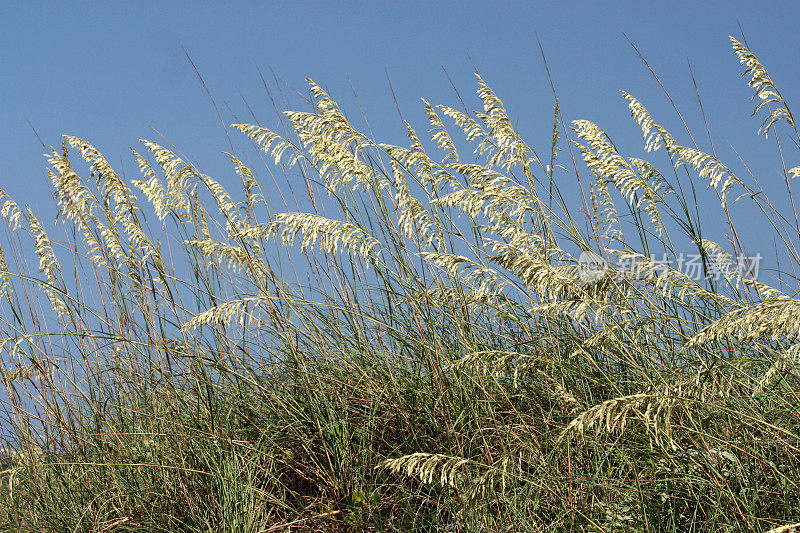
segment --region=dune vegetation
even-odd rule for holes
[[[283,111],[284,128],[232,124],[231,173],[214,179],[173,149],[146,140],[132,152],[136,177],[127,179],[87,140],[70,136],[48,155],[48,173],[59,212],[59,236],[0,189],[0,213],[8,228],[0,256],[2,379],[8,394],[2,415],[4,446],[0,494],[0,528],[5,531],[219,531],[263,533],[285,531],[800,531],[800,465],[800,304],[797,277],[800,230],[792,194],[800,174],[800,138],[792,112],[764,66],[743,43],[730,39],[754,95],[757,142],[777,142],[774,178],[781,185],[779,201],[772,202],[753,177],[734,170],[695,143],[690,131],[667,131],[633,94],[621,92],[643,141],[636,157],[624,156],[599,124],[564,118],[554,93],[550,151],[539,153],[519,136],[498,95],[477,75],[477,112],[421,102],[428,131],[407,130],[407,146],[385,145],[357,128],[327,92],[308,79],[310,111]],[[735,224],[734,205],[752,208],[751,221],[778,243],[779,271],[761,270]],[[279,199],[272,175],[291,180],[294,197]],[[722,218],[726,230],[715,243],[705,221]]]

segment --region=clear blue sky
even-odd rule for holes
[[[388,73],[405,117],[424,130],[420,96],[437,103],[458,103],[441,67],[445,67],[460,90],[475,105],[473,63],[506,104],[519,129],[540,149],[547,148],[552,120],[552,98],[536,42],[537,33],[543,43],[566,119],[592,119],[632,151],[641,148],[640,135],[617,91],[624,88],[642,100],[659,121],[680,134],[679,121],[621,33],[623,29],[640,48],[673,95],[698,138],[705,137],[687,64],[691,61],[717,147],[732,144],[765,183],[778,180],[774,145],[754,136],[760,121],[749,118],[751,91],[740,76],[742,70],[730,49],[728,34],[745,35],[786,96],[800,110],[800,41],[797,36],[800,2],[602,2],[580,3],[544,2],[256,2],[171,2],[162,5],[151,2],[2,2],[0,8],[0,185],[18,200],[45,212],[50,201],[44,175],[43,150],[28,123],[32,124],[45,144],[59,146],[62,132],[90,139],[115,165],[135,177],[129,149],[142,137],[160,140],[152,125],[208,172],[224,181],[234,179],[222,151],[226,148],[226,134],[182,50],[189,52],[217,100],[248,120],[243,96],[265,126],[278,123],[258,77],[258,67],[271,79],[270,69],[288,83],[301,88],[307,75],[326,87],[353,114],[359,113],[350,89],[351,82],[379,139],[399,143],[404,140],[387,82]],[[733,152],[723,150],[724,160],[737,163]],[[235,121],[222,105],[226,124]]]
[[[799,2],[526,2],[261,2],[81,2],[20,2],[0,0],[0,184],[21,204],[31,204],[53,235],[54,210],[45,178],[43,150],[29,123],[47,146],[59,146],[62,133],[88,138],[128,177],[136,176],[129,150],[142,137],[161,142],[155,127],[206,172],[224,183],[236,183],[228,161],[220,152],[227,148],[226,134],[182,50],[189,52],[223,110],[226,125],[235,121],[224,105],[246,118],[245,97],[264,126],[278,123],[258,76],[259,67],[275,89],[270,71],[298,88],[308,75],[328,89],[353,116],[359,114],[350,86],[351,82],[379,140],[400,144],[406,141],[386,80],[389,75],[405,118],[424,132],[426,124],[419,97],[435,103],[459,104],[442,69],[443,65],[471,106],[476,106],[473,63],[502,99],[528,143],[545,152],[549,147],[553,102],[536,41],[537,33],[542,41],[567,120],[586,118],[601,125],[626,153],[641,149],[641,136],[617,90],[625,89],[643,101],[659,122],[683,139],[679,120],[621,33],[623,29],[641,50],[671,92],[703,147],[708,148],[687,63],[691,61],[716,145],[724,160],[743,173],[727,143],[734,146],[778,201],[785,200],[773,144],[755,136],[760,121],[750,118],[752,93],[740,76],[742,70],[731,51],[727,35],[740,35],[739,26],[786,96],[800,110],[800,43],[797,32],[800,10]],[[743,222],[748,249],[768,254],[773,242],[761,242],[760,226]],[[713,201],[706,217],[718,216]]]

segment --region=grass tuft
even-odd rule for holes
[[[0,529],[7,531],[530,531],[796,531],[800,504],[800,321],[795,248],[800,237],[789,178],[800,173],[781,164],[788,193],[775,204],[756,183],[739,177],[717,156],[668,132],[629,92],[622,93],[645,143],[630,157],[598,125],[583,119],[564,124],[557,100],[549,153],[543,158],[519,136],[498,94],[478,75],[478,110],[470,114],[423,101],[428,139],[406,123],[408,147],[380,143],[357,129],[327,91],[308,79],[312,111],[284,111],[285,133],[256,124],[233,124],[249,145],[226,151],[242,189],[232,192],[173,150],[147,140],[134,156],[140,179],[126,179],[86,140],[68,136],[47,158],[65,237],[49,236],[30,208],[21,208],[0,189],[9,238],[0,250],[2,380],[7,392],[0,477]],[[789,105],[752,51],[732,37],[733,51],[768,115],[758,131],[800,141]],[[739,207],[752,207],[778,243],[781,270],[759,276],[734,227]],[[280,190],[261,185],[264,172],[282,173],[306,192],[290,197],[297,209],[274,212]],[[704,217],[726,219],[728,233],[715,241]],[[559,153],[575,149],[584,164],[560,165]],[[573,208],[574,185],[584,192],[585,208]],[[698,184],[711,189],[712,207],[699,198]],[[267,155],[263,169],[248,162]]]

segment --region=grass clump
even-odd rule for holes
[[[263,187],[245,149],[228,153],[242,188],[237,196],[173,151],[150,141],[133,154],[140,176],[128,181],[86,140],[70,136],[48,159],[66,239],[53,240],[30,209],[22,209],[1,190],[2,216],[12,230],[1,259],[6,441],[0,498],[0,524],[8,531],[556,531],[791,531],[800,507],[800,426],[798,388],[800,305],[793,279],[799,233],[790,179],[800,168],[785,169],[787,199],[776,207],[757,185],[741,178],[714,155],[669,133],[632,94],[622,93],[645,142],[643,157],[625,157],[600,126],[582,119],[566,124],[556,100],[550,152],[543,158],[518,135],[498,95],[478,76],[479,110],[473,114],[424,102],[430,147],[407,122],[408,147],[379,143],[356,129],[329,94],[309,80],[313,111],[283,113],[290,127],[283,135],[256,124],[234,124],[278,170],[300,174],[307,193],[292,212],[272,213],[275,191]],[[760,279],[736,230],[732,206],[750,201],[783,248],[784,269],[773,284]],[[753,52],[731,39],[765,119],[758,133],[800,139],[788,105]],[[702,228],[698,199],[703,185],[713,191],[729,242],[715,243]],[[694,275],[682,265],[688,252],[696,259]],[[35,253],[38,269],[24,261]]]

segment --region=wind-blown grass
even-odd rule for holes
[[[7,531],[457,531],[789,531],[800,518],[800,374],[800,301],[792,282],[800,231],[796,217],[771,203],[764,192],[712,155],[668,132],[630,93],[622,92],[649,159],[625,156],[598,124],[580,119],[566,124],[556,100],[550,152],[543,158],[517,134],[501,100],[478,75],[479,110],[472,114],[424,102],[427,137],[407,123],[408,147],[379,143],[356,129],[330,95],[309,79],[314,112],[284,112],[291,129],[283,134],[253,123],[232,125],[270,158],[269,167],[303,175],[308,212],[275,213],[246,151],[229,153],[242,192],[235,194],[166,147],[149,141],[134,156],[141,178],[127,181],[87,140],[69,136],[47,159],[67,240],[50,237],[31,209],[23,210],[0,189],[1,213],[11,230],[0,257],[2,377],[7,390],[0,523]],[[750,201],[785,250],[779,284],[757,279],[734,225],[730,206]],[[733,47],[759,100],[754,113],[767,114],[758,133],[800,140],[789,106],[754,53],[733,38]],[[730,242],[714,243],[702,229],[693,189],[702,184],[714,191]],[[782,167],[791,211],[793,182],[800,169]],[[578,209],[565,189],[577,179],[585,193]],[[696,276],[679,267],[686,253],[697,254]],[[34,269],[25,260],[32,251],[40,261]]]

